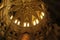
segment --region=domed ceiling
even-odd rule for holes
[[[44,3],[41,1],[37,2],[39,1],[33,0],[28,0],[30,1],[26,0],[28,1],[23,0],[17,1],[19,0],[13,2],[12,0],[11,5],[11,7],[8,14],[10,16],[10,20],[12,20],[14,24],[15,24],[21,27],[31,27],[36,25],[39,24],[41,20],[45,17],[45,12]]]
[[[4,26],[7,26],[7,30],[6,28],[7,32],[6,36],[8,36],[12,34],[13,34],[14,38],[15,36],[14,37],[15,33],[16,33],[19,38],[19,34],[20,35],[24,33],[31,33],[35,34],[37,31],[41,31],[41,27],[44,27],[46,25],[48,18],[47,16],[49,16],[45,6],[46,6],[42,0],[5,0],[7,1],[3,0],[3,4],[2,2],[0,10],[2,7],[4,11],[1,15],[2,15],[2,19],[4,19],[3,21],[5,22]],[[7,2],[7,3],[6,4],[6,2]],[[5,17],[6,18],[4,18],[4,17]]]
[[[48,16],[47,11],[45,6],[46,6],[42,0],[8,0],[7,3],[4,0],[2,1],[3,3],[1,4],[2,7],[1,8],[3,8],[4,7],[4,11],[3,14],[4,14],[3,16],[5,16],[5,18],[3,18],[6,24],[11,26],[12,29],[14,29],[14,30],[23,30],[25,33],[26,31],[29,32],[28,30],[30,30],[30,33],[33,30],[34,31],[40,30],[41,26],[45,25],[46,22],[47,22],[47,18],[46,18]],[[4,3],[6,3],[4,4]],[[25,30],[27,30],[25,31]],[[3,6],[2,5],[3,5]]]

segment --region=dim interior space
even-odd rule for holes
[[[59,36],[60,38],[60,13],[59,15],[60,12],[59,11],[60,7],[59,9],[60,5],[59,2],[60,4],[60,2],[56,0],[0,0],[0,40],[60,40]]]

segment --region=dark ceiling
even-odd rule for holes
[[[46,10],[50,13],[50,17],[53,19],[53,23],[58,23],[56,24],[60,25],[60,1],[58,0],[43,0],[46,4],[48,6],[48,10]]]

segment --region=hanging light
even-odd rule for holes
[[[39,20],[37,18],[36,20],[36,24],[39,24]]]
[[[20,21],[18,21],[17,25],[20,25]]]
[[[13,16],[11,16],[10,18],[12,21],[13,17]]]
[[[29,23],[27,23],[27,27],[29,27]]]
[[[42,16],[44,16],[44,12],[41,12]]]
[[[26,27],[26,22],[24,22],[24,27]]]
[[[17,18],[14,23],[16,24],[17,22]]]

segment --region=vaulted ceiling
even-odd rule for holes
[[[59,9],[59,5],[60,5],[58,1],[50,0],[3,0],[1,4],[1,2],[1,0],[0,1],[0,5],[1,5],[0,10],[0,35],[1,33],[0,37],[1,35],[2,39],[5,38],[4,40],[6,39],[7,40],[24,40],[26,36],[28,40],[29,36],[32,38],[29,40],[33,39],[31,40],[46,40],[44,39],[49,40],[51,40],[51,36],[52,38],[52,40],[57,40],[56,39],[54,39],[58,37],[56,36],[60,34],[56,31],[59,31],[60,28],[54,23],[58,23],[59,25],[59,21],[56,20],[59,20],[60,17],[59,12],[60,14]]]

